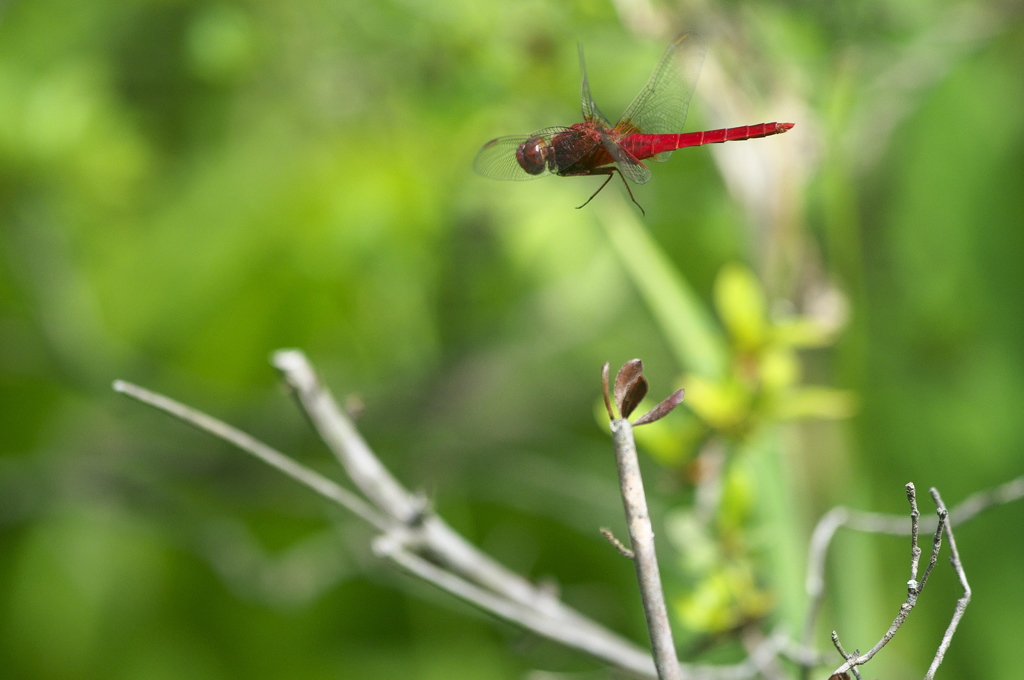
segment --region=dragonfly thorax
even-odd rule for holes
[[[521,168],[531,175],[538,175],[542,173],[550,166],[554,170],[554,149],[543,137],[535,136],[529,138],[517,148],[516,159]]]

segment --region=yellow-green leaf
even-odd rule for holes
[[[776,404],[776,414],[779,419],[813,418],[830,419],[843,419],[852,416],[856,410],[856,400],[852,392],[831,388],[813,386],[794,388],[781,395]]]
[[[734,381],[720,383],[709,380],[697,375],[689,375],[682,381],[687,397],[684,403],[695,413],[711,426],[720,429],[724,429],[737,425],[748,415],[750,403],[750,395],[743,385]]]
[[[800,365],[797,357],[791,349],[780,347],[774,347],[764,352],[760,358],[760,376],[763,389],[774,392],[794,385],[800,378]]]
[[[746,267],[736,262],[722,268],[716,280],[714,291],[715,303],[723,323],[740,349],[749,350],[758,348],[766,341],[768,332],[765,297],[762,288],[753,273]]]

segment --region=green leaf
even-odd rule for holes
[[[761,354],[760,361],[760,374],[762,385],[765,391],[773,392],[788,388],[793,385],[800,379],[801,367],[795,351],[787,348],[770,347]]]
[[[760,284],[752,272],[746,267],[737,263],[731,263],[722,268],[716,280],[714,291],[715,303],[723,323],[740,348],[749,350],[761,347],[767,339],[768,329],[765,296]]]
[[[734,628],[746,621],[763,617],[771,608],[773,601],[769,595],[759,589],[754,579],[750,565],[745,561],[725,563],[709,573],[697,583],[692,592],[676,600],[676,612],[684,624],[691,629],[706,633],[720,633]]]
[[[823,387],[809,386],[795,388],[784,393],[778,400],[776,407],[776,414],[779,419],[813,418],[826,419],[842,419],[851,417],[856,410],[856,401],[853,393],[845,390]]]
[[[783,345],[795,348],[813,348],[827,346],[834,340],[834,334],[827,329],[819,322],[806,318],[795,318],[778,323],[774,329],[773,336],[774,341]]]
[[[682,409],[677,409],[670,418],[647,424],[633,431],[639,447],[661,465],[668,467],[678,467],[686,463],[691,457],[698,444],[707,434],[707,427],[700,419]]]
[[[736,426],[749,414],[751,394],[741,384],[731,380],[718,382],[705,379],[697,375],[688,375],[683,381],[687,393],[686,405],[712,427],[723,430]]]

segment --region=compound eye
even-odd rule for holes
[[[516,155],[517,161],[524,171],[532,175],[540,175],[546,168],[546,160],[547,144],[545,140],[539,137],[532,137],[517,148]]]

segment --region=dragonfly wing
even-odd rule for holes
[[[528,141],[539,137],[549,144],[554,136],[566,131],[566,127],[552,127],[540,130],[528,135],[514,135],[495,138],[486,143],[477,154],[473,162],[473,170],[481,176],[497,180],[510,180],[515,181],[530,180],[550,174],[550,170],[546,168],[540,174],[530,174],[518,163],[517,154],[519,147]]]
[[[694,93],[706,50],[706,42],[701,36],[691,33],[686,33],[677,37],[668,48],[652,74],[647,84],[628,107],[616,127],[623,132],[632,131],[647,134],[672,134],[681,132],[686,119],[690,101]],[[671,152],[665,152],[653,158],[659,161],[667,160]]]
[[[611,137],[607,131],[600,130],[602,143],[614,160],[617,168],[625,177],[638,184],[645,184],[650,180],[652,175],[651,170],[626,150]]]
[[[517,149],[531,137],[530,135],[514,135],[496,138],[491,140],[484,145],[477,154],[473,162],[473,168],[476,173],[484,177],[497,180],[528,180],[543,176],[546,172],[534,175],[526,172],[519,164],[516,157]]]
[[[585,120],[597,120],[606,127],[611,127],[610,123],[597,107],[592,98],[589,87],[582,44],[578,44],[578,48],[580,64],[580,68],[582,76],[581,93],[581,109]]]

